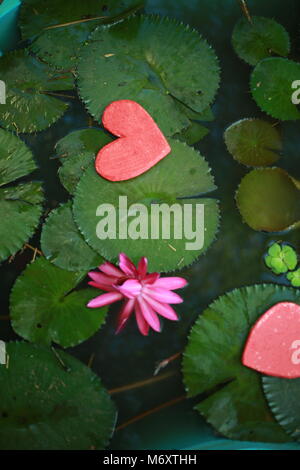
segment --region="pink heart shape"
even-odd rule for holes
[[[283,302],[275,305],[265,313],[260,318],[255,324],[248,337],[243,354],[242,361],[244,365],[267,375],[290,379],[300,377],[300,306],[291,302]]]
[[[111,181],[124,181],[135,177],[147,171],[167,155],[170,153],[171,149],[166,139],[152,118],[141,105],[134,101],[128,100],[119,100],[109,104],[104,111],[102,118],[103,126],[110,132],[120,138],[103,147],[97,154],[95,165],[96,171],[104,178]]]

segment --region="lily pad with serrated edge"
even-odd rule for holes
[[[282,143],[280,135],[276,128],[269,122],[258,119],[249,119],[251,118],[238,121],[234,123],[226,129],[224,136],[225,142],[228,150],[234,158],[234,159],[243,164],[250,166],[266,166],[274,163],[279,159],[282,148]]]
[[[199,396],[199,404],[195,407],[219,433],[231,439],[267,442],[285,442],[291,440],[272,417],[265,399],[261,385],[261,375],[253,370],[243,366],[241,359],[246,340],[252,326],[263,313],[277,303],[282,301],[299,302],[299,296],[294,289],[271,284],[264,284],[236,289],[214,301],[199,317],[191,331],[183,360],[183,373],[185,386],[189,397]]]
[[[214,51],[196,31],[173,20],[152,16],[140,16],[131,18],[113,26],[98,28],[93,32],[88,43],[81,50],[78,68],[78,86],[80,95],[92,115],[99,121],[106,106],[112,101],[123,99],[130,99],[136,101],[146,109],[168,137],[189,126],[189,120],[178,105],[178,100],[198,113],[202,112],[213,100],[219,85],[219,67]]]
[[[0,58],[1,79],[7,84],[6,97],[6,104],[1,104],[0,109],[0,125],[8,129],[21,133],[30,133],[40,131],[47,128],[60,118],[68,108],[68,104],[60,100],[56,95],[58,91],[69,90],[73,88],[73,80],[71,74],[67,73],[55,73],[44,64],[29,55],[26,50],[18,50],[7,54]]]
[[[33,235],[35,229],[38,225],[42,213],[43,191],[40,183],[35,182],[20,184],[14,187],[0,188],[0,262],[14,254],[23,247],[24,243]]]
[[[89,368],[76,359],[62,351],[56,351],[23,342],[11,342],[5,345],[9,359],[8,366],[0,364],[0,450],[100,450],[106,447],[113,431],[116,419],[116,412],[115,407],[100,380]]]
[[[26,176],[36,169],[36,165],[32,153],[23,141],[13,134],[0,128],[0,216],[1,220],[0,229],[0,261],[5,259],[17,251],[22,248],[23,244],[32,236],[34,230],[38,224],[41,214],[43,197],[41,185],[38,183],[25,183],[14,186],[11,185],[14,181]]]
[[[37,168],[32,153],[23,141],[13,134],[0,128],[0,187],[13,181],[29,174]]]
[[[265,112],[276,119],[285,120],[296,120],[300,118],[300,113],[296,105],[292,101],[292,95],[294,91],[292,85],[294,81],[299,80],[300,72],[300,63],[295,62],[284,58],[267,58],[258,63],[252,73],[250,84],[252,95],[258,106]]]
[[[41,22],[41,29],[37,37],[30,47],[31,51],[48,64],[57,68],[66,70],[75,68],[79,51],[82,44],[87,39],[89,35],[99,24],[115,22],[133,13],[141,7],[141,3],[136,0],[127,0],[123,1],[115,0],[108,2],[105,0],[90,0],[83,2],[80,0],[74,1],[67,1],[62,4],[60,0],[56,0],[49,5],[49,1],[38,2],[34,8],[40,12]],[[28,16],[32,17],[32,8],[25,7],[25,16],[23,20],[28,22]],[[31,20],[28,24],[23,23],[23,28],[25,35],[30,31]],[[37,31],[38,25],[34,22],[31,31]],[[64,25],[57,28],[55,25]],[[47,26],[42,26],[42,22]]]
[[[56,152],[62,164],[59,170],[59,176],[62,183],[69,193],[73,194],[80,178],[83,172],[93,160],[100,149],[107,144],[112,141],[112,138],[101,129],[89,128],[87,129],[77,130],[70,133],[58,141],[56,145]]]
[[[91,309],[86,307],[87,303],[94,297],[101,294],[100,290],[92,289],[74,290],[86,273],[81,272],[72,272],[58,268],[42,257],[28,265],[24,272],[19,276],[12,290],[10,301],[10,307],[12,326],[15,332],[25,339],[38,343],[50,345],[52,341],[64,347],[74,346],[84,341],[93,335],[104,323],[107,307],[99,309]]]
[[[286,432],[290,436],[300,442],[300,403],[299,399],[300,387],[300,378],[292,379],[287,379],[268,376],[263,376],[262,378],[263,388],[271,410],[273,414],[278,422]]]
[[[41,237],[41,245],[43,253],[49,261],[60,268],[72,271],[86,271],[96,267],[104,260],[87,244],[79,231],[73,219],[71,202],[67,202],[51,212],[44,225]]]
[[[237,55],[247,63],[251,65],[255,65],[261,60],[270,56],[281,56],[285,57],[289,54],[290,48],[290,41],[288,33],[282,25],[270,18],[256,16],[252,16],[250,23],[247,18],[242,17],[237,23],[234,28],[232,36],[232,44]]]
[[[181,142],[169,139],[172,150],[170,154],[147,172],[131,180],[124,182],[111,182],[102,178],[97,174],[93,165],[84,173],[76,189],[74,200],[73,211],[75,220],[86,241],[105,258],[115,262],[120,252],[124,252],[136,263],[143,255],[149,259],[149,271],[169,271],[182,268],[190,264],[206,250],[215,238],[218,229],[219,219],[218,204],[216,200],[207,198],[206,194],[214,190],[215,186],[207,162],[197,151]],[[174,234],[174,221],[171,216],[170,233],[170,238],[163,238],[161,229],[158,239],[151,239],[151,207],[166,203],[168,211],[173,204],[178,204],[177,208],[182,215],[182,204],[190,204],[193,211],[192,220],[187,216],[188,221],[195,223],[195,210],[196,204],[203,204],[205,212],[204,221],[205,228],[204,245],[201,249],[186,250],[187,238],[175,239]],[[103,204],[110,204],[115,211],[118,223],[119,196],[126,196],[128,208],[134,204],[142,204],[148,214],[148,230],[144,235],[147,239],[118,238],[123,236],[119,231],[119,224],[116,225],[116,234],[111,234],[110,238],[99,239],[96,232],[97,226],[102,218],[96,215],[97,208]],[[202,194],[202,198],[188,199],[178,199]],[[120,228],[125,231],[125,220],[121,220]],[[203,225],[199,220],[199,227],[198,232],[202,233]],[[128,217],[128,227],[131,222],[135,217]],[[163,220],[168,226],[165,212]],[[142,229],[147,230],[144,225]]]
[[[236,200],[238,208],[245,222],[253,229],[270,232],[276,232],[285,230],[294,226],[300,222],[300,191],[295,182],[286,171],[279,168],[266,168],[264,169],[256,169],[248,173],[242,180],[236,194]]]

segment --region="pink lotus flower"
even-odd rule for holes
[[[108,262],[99,266],[99,271],[92,271],[88,273],[89,277],[93,280],[88,284],[107,292],[95,298],[89,302],[87,306],[91,308],[97,308],[123,300],[124,302],[119,314],[116,334],[119,333],[125,325],[134,311],[139,330],[144,335],[148,335],[150,326],[155,331],[160,332],[161,328],[160,321],[158,315],[173,321],[177,321],[178,317],[175,311],[169,304],[175,304],[182,303],[183,299],[177,294],[171,291],[183,287],[188,283],[185,279],[178,277],[170,277],[160,278],[160,273],[155,273],[147,274],[147,269],[148,263],[147,258],[142,257],[139,262],[137,268],[125,254],[121,253],[119,256],[119,268]]]

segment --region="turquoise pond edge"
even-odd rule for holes
[[[178,424],[176,431],[176,436],[167,436],[165,442],[160,441],[159,443],[155,442],[152,448],[150,440],[148,449],[165,449],[200,450],[300,450],[300,444],[296,443],[279,444],[259,443],[235,441],[221,438],[216,438],[212,429],[204,423],[204,422],[199,416],[199,422],[186,423],[179,409],[178,410]],[[18,36],[17,21],[20,4],[20,0],[4,0],[0,7],[0,55],[14,47]],[[173,420],[176,413],[177,407],[172,407]],[[163,414],[161,417],[157,416],[157,421],[166,418]],[[1,68],[0,70],[0,80],[1,78]]]

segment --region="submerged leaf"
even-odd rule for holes
[[[99,255],[87,244],[76,226],[74,221],[70,202],[69,202],[52,211],[44,224],[41,239],[41,244],[42,250],[47,259],[60,268],[72,271],[87,271],[97,266],[103,261]]]
[[[90,113],[100,122],[104,108],[113,100],[130,99],[138,102],[148,111],[164,133],[169,137],[189,126],[189,119],[182,111],[179,101],[200,114],[213,101],[219,84],[219,69],[217,60],[213,50],[197,32],[173,20],[150,16],[138,16],[106,28],[97,28],[92,34],[88,43],[82,48],[78,69],[78,85],[80,94]]]
[[[107,0],[67,0],[62,3],[61,0],[47,1],[44,0],[36,2],[35,6],[25,5],[24,10],[21,16],[22,22],[22,29],[25,36],[38,34],[30,48],[33,53],[37,54],[40,59],[57,68],[66,70],[73,69],[76,65],[78,55],[81,45],[88,37],[91,32],[100,24],[107,23],[111,23],[125,17],[140,8],[142,2],[138,2],[138,0],[114,0],[107,2]],[[38,21],[31,20],[36,17],[38,11]],[[59,27],[56,25],[64,25]]]
[[[236,122],[227,128],[224,134],[225,142],[228,150],[237,161],[248,166],[266,166],[273,163],[278,160],[282,147],[282,143],[279,132],[277,130],[271,123],[258,119],[244,119]]]
[[[181,142],[169,138],[172,150],[170,154],[147,172],[131,180],[124,182],[111,182],[102,178],[97,174],[93,165],[84,173],[76,189],[73,209],[75,220],[88,243],[107,260],[116,261],[120,252],[125,252],[136,264],[141,256],[146,256],[149,260],[149,270],[163,272],[182,268],[191,263],[210,246],[217,232],[219,215],[217,200],[204,198],[182,199],[200,194],[204,196],[215,189],[209,166],[205,160],[197,151]],[[204,223],[198,212],[196,227],[196,205],[204,205]],[[185,223],[183,216],[185,204],[189,206],[190,214],[186,213]],[[152,218],[150,213],[161,210],[163,214]],[[199,246],[187,247],[188,243],[197,241]],[[131,209],[131,215],[127,216],[127,210]],[[204,246],[201,239],[204,235]]]
[[[290,49],[290,42],[288,33],[282,25],[270,18],[255,16],[250,17],[252,18],[250,23],[247,18],[243,17],[237,22],[233,31],[232,40],[233,47],[238,56],[250,65],[255,65],[261,60],[270,56],[288,56]]]
[[[300,118],[300,113],[296,105],[292,101],[292,95],[294,91],[292,87],[293,82],[299,80],[300,74],[300,63],[295,62],[287,59],[279,58],[269,58],[263,60],[257,64],[251,76],[251,83],[250,81],[252,95],[258,106],[264,111],[274,118],[282,120],[295,120]]]
[[[12,324],[14,331],[25,339],[39,343],[50,345],[52,341],[64,347],[69,347],[77,345],[92,336],[100,327],[104,323],[107,307],[103,307],[99,309],[90,309],[85,306],[95,295],[95,289],[74,290],[79,282],[83,278],[85,273],[65,271],[55,266],[42,257],[29,265],[17,280],[13,288],[10,299]]]
[[[196,408],[219,433],[232,439],[267,442],[284,442],[290,439],[272,417],[265,399],[261,385],[261,375],[255,371],[244,366],[241,361],[242,352],[251,327],[262,314],[275,304],[281,301],[288,301],[299,303],[299,297],[294,289],[268,284],[237,289],[215,300],[199,317],[190,334],[188,345],[184,353],[183,366],[184,380],[189,397],[194,397],[203,394],[202,399]]]
[[[236,194],[236,199],[238,208],[244,220],[249,226],[255,230],[260,230],[270,232],[282,231],[292,227],[300,221],[300,191],[296,184],[295,180],[291,178],[287,172],[279,168],[267,168],[265,169],[256,169],[247,174],[242,180]]]
[[[12,342],[7,344],[7,352],[9,359],[9,366],[0,365],[0,450],[79,450],[104,449],[112,433],[116,418],[116,410],[109,396],[98,377],[86,366],[71,356],[61,351],[55,351],[23,342]]]
[[[0,58],[1,79],[7,84],[6,104],[1,104],[0,109],[0,125],[8,129],[13,130],[19,133],[30,133],[40,131],[45,129],[51,125],[61,117],[68,107],[68,105],[57,97],[55,92],[65,90],[73,89],[73,80],[70,73],[55,73],[49,69],[46,65],[38,61],[28,54],[26,50],[18,50],[5,55]]]

